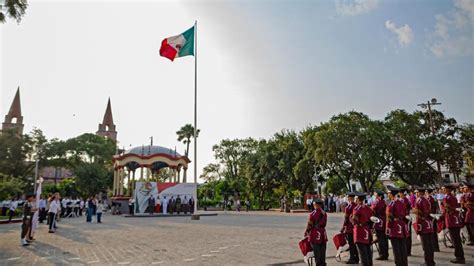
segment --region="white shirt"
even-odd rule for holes
[[[40,209],[45,208],[46,208],[46,201],[44,199],[40,199],[39,204],[38,205]]]
[[[96,213],[102,213],[103,211],[104,206],[102,205],[104,204],[100,203],[97,205],[97,208]]]
[[[9,209],[13,211],[17,208],[18,204],[18,202],[16,201],[11,201],[10,204]]]
[[[51,213],[55,213],[55,214],[57,213],[59,209],[59,205],[57,201],[55,200],[50,203],[49,212]]]

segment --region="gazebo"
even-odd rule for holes
[[[114,171],[113,194],[114,197],[129,197],[134,188],[134,183],[139,180],[148,181],[157,176],[160,170],[169,167],[172,171],[172,175],[167,182],[186,182],[187,171],[190,160],[185,156],[181,155],[174,150],[160,146],[141,146],[132,148],[119,155],[115,155],[113,158]],[[124,195],[124,186],[127,185],[127,195]],[[181,181],[181,172],[183,172],[183,177]],[[139,174],[137,177],[137,170],[139,170]],[[127,183],[125,185],[125,179],[127,179]]]

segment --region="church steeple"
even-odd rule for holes
[[[116,141],[117,134],[116,127],[113,121],[112,111],[110,98],[109,97],[108,102],[104,116],[103,121],[100,125],[99,123],[99,128],[97,132],[96,133],[97,135],[106,137]]]
[[[18,134],[22,135],[23,133],[23,117],[21,113],[20,95],[19,86],[18,88],[11,106],[9,110],[9,111],[5,117],[5,121],[2,125],[2,131],[4,131],[10,129],[16,129],[18,133]]]

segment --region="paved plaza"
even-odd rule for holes
[[[19,242],[20,224],[0,225],[0,265],[46,265],[61,264],[82,265],[86,264],[105,265],[289,265],[304,265],[302,257],[298,248],[298,242],[302,235],[305,227],[307,214],[288,214],[268,212],[234,213],[217,212],[219,216],[203,217],[198,221],[193,221],[188,217],[169,217],[127,218],[119,216],[105,215],[103,224],[87,224],[84,217],[61,220],[57,234],[48,234],[45,224],[41,227],[34,243],[27,247],[20,247]],[[331,238],[341,228],[342,218],[341,214],[328,214],[328,234]],[[423,255],[419,241],[414,238],[413,256],[409,258],[410,265],[419,265],[423,260]],[[453,250],[442,247],[442,251],[435,256],[437,265],[450,265],[449,260],[453,258]],[[328,244],[328,265],[344,265],[334,261],[335,249],[331,240]],[[465,247],[467,265],[474,265],[474,247]],[[375,261],[374,265],[393,265],[393,257],[390,249],[390,261],[383,263]]]

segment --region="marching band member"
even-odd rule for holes
[[[371,243],[372,245],[372,234],[371,229],[369,224],[370,218],[373,214],[373,210],[364,203],[366,197],[366,193],[357,193],[356,201],[357,205],[353,210],[352,219],[354,226],[354,241],[357,247],[361,261],[363,266],[369,266],[373,265],[372,256]]]
[[[474,184],[470,183],[465,183],[466,187],[465,188],[465,194],[463,198],[463,205],[462,207],[466,209],[465,218],[465,222],[464,220],[469,236],[469,242],[465,245],[473,246],[474,244],[474,195],[473,191],[474,187]]]
[[[357,264],[359,263],[359,259],[357,249],[354,242],[353,229],[352,218],[351,218],[354,207],[355,208],[356,204],[354,201],[355,193],[353,192],[348,192],[346,193],[348,201],[348,204],[345,209],[343,228],[341,229],[341,233],[343,233],[346,235],[347,241],[349,245],[349,251],[350,255],[349,260],[345,263],[348,264]]]
[[[408,233],[406,236],[406,241],[407,241],[406,245],[407,249],[407,256],[411,256],[412,238],[412,231],[410,225],[411,222],[407,219],[406,220],[406,216],[410,215],[411,205],[409,200],[404,193],[408,191],[406,188],[402,188],[399,192],[399,199],[403,204],[405,214],[403,218],[406,224],[406,229]]]
[[[324,203],[321,199],[318,198],[313,201],[314,210],[309,216],[308,222],[306,230],[306,234],[309,236],[309,240],[311,244],[316,262],[316,266],[325,266],[326,264],[325,257],[326,259],[326,246],[328,241],[325,228],[327,221],[327,214],[323,211],[322,207]]]
[[[413,225],[414,229],[421,239],[422,246],[424,253],[425,264],[428,266],[435,266],[434,257],[434,248],[432,235],[434,231],[432,224],[432,220],[430,216],[431,208],[430,204],[427,198],[424,196],[426,189],[420,188],[415,190],[417,198],[416,200],[414,212],[416,215],[416,219]]]
[[[459,207],[458,201],[455,196],[452,195],[451,191],[455,186],[452,184],[448,184],[443,187],[445,195],[443,202],[443,215],[445,220],[445,224],[449,231],[455,250],[455,259],[450,261],[455,264],[464,264],[465,260],[464,253],[461,241],[460,232],[463,224],[458,211],[455,209]]]
[[[401,201],[396,199],[396,196],[399,191],[396,187],[388,187],[388,191],[387,191],[390,202],[386,209],[386,215],[387,219],[386,226],[386,233],[389,238],[392,245],[395,262],[395,266],[408,266],[406,240],[407,231],[406,230],[405,216],[405,212],[403,204]]]
[[[437,214],[438,210],[437,202],[432,195],[433,191],[433,189],[428,188],[426,191],[426,195],[428,200],[430,204],[430,214]],[[436,252],[440,252],[439,244],[438,239],[438,229],[437,231],[438,224],[436,219],[432,217],[433,225],[433,229],[432,240],[434,247],[434,251]]]
[[[386,225],[386,217],[385,213],[386,209],[386,204],[384,198],[384,193],[381,191],[376,191],[376,200],[372,204],[371,208],[373,211],[375,216],[381,220],[381,222],[374,225],[375,233],[376,231],[377,240],[379,247],[379,257],[375,260],[388,260],[389,255],[388,250],[388,241],[387,237],[385,233]]]

